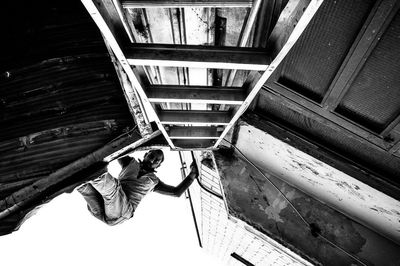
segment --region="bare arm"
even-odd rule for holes
[[[168,185],[160,181],[157,185],[154,190],[155,191],[159,193],[172,196],[179,197],[183,194],[198,176],[198,171],[197,167],[195,163],[191,163],[191,171],[188,175],[178,186],[174,186]]]

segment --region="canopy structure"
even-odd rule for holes
[[[329,246],[330,253],[317,252],[302,244],[302,238],[314,243],[310,235],[302,237],[292,209],[287,217],[285,205],[264,178],[263,174],[279,180],[276,185],[300,202],[299,211],[306,213],[310,203],[319,214],[310,218],[331,234],[331,242],[346,248],[356,259],[339,252],[343,262],[382,264],[383,258],[396,260],[395,248],[400,240],[400,124],[399,63],[400,59],[400,2],[395,0],[336,1],[306,0],[200,1],[168,0],[81,0],[81,2],[61,1],[42,1],[38,3],[10,3],[6,5],[5,49],[0,61],[0,235],[12,232],[40,205],[92,178],[105,162],[139,148],[166,147],[176,151],[214,152],[214,167],[210,180],[219,186],[223,198],[216,201],[230,220],[244,222],[243,228],[259,229],[258,241],[266,236],[295,253],[306,260],[326,265],[338,250]],[[386,254],[366,255],[375,242],[385,243]],[[235,249],[233,257],[247,263],[254,263]],[[340,232],[331,229],[340,227],[338,221],[345,221],[348,226]],[[203,219],[213,220],[203,215],[197,215]]]

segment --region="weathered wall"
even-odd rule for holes
[[[203,189],[195,182],[190,188],[190,194],[195,210],[197,223],[200,230],[202,248],[221,261],[223,265],[244,265],[231,255],[233,252],[254,265],[267,266],[309,266],[313,265],[290,250],[284,247],[272,239],[267,237],[242,221],[228,215],[228,212],[224,200],[211,194],[207,191]],[[197,159],[200,172],[199,178],[204,186],[218,194],[222,194],[222,188],[219,176],[214,165],[213,160],[204,153],[198,152],[194,152],[196,159]],[[183,157],[187,167],[192,160],[192,154],[188,151],[184,151]],[[202,160],[205,158],[210,158],[210,161]]]
[[[308,228],[276,189],[256,170],[249,164],[235,154],[228,154],[218,151],[215,155],[230,214],[244,221],[270,236],[274,239],[307,258],[326,265],[347,265],[358,264],[354,260],[319,237],[312,236]],[[282,181],[269,172],[263,171],[294,205],[309,223],[316,223],[322,230],[324,236],[348,252],[356,256],[368,265],[400,265],[400,246],[352,220],[295,188]]]
[[[355,220],[393,240],[400,244],[400,202],[371,187],[317,159],[289,145],[290,139],[284,142],[276,138],[251,124],[242,121],[237,134],[237,146],[250,160],[261,168],[270,171],[278,176],[283,180],[325,203],[331,207],[345,214]]]

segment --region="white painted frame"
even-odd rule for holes
[[[260,90],[265,83],[289,52],[301,35],[323,2],[323,0],[312,0],[309,4],[307,8],[301,18],[292,32],[286,43],[281,50],[274,59],[257,82],[251,84],[250,92],[244,102],[235,114],[219,138],[214,145],[214,148],[217,148],[225,136],[244,112],[245,112]]]
[[[151,115],[158,127],[161,132],[164,136],[171,148],[176,148],[175,147],[172,141],[169,137],[164,127],[161,123],[154,109],[148,99],[145,93],[143,88],[128,62],[116,38],[108,26],[97,7],[92,0],[81,0],[81,1],[93,19],[110,46],[116,57],[118,59],[132,84],[135,90],[134,92],[125,92],[129,95],[133,93],[138,94],[142,100],[144,109],[147,114]]]

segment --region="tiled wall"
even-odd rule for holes
[[[200,206],[200,213],[196,214],[201,236],[203,248],[227,265],[246,265],[231,256],[234,252],[252,264],[265,266],[268,265],[311,265],[300,257],[271,239],[252,228],[243,222],[232,217],[228,218],[227,210],[224,201],[195,185],[190,190],[196,193],[191,193],[194,206]],[[201,167],[201,175],[200,179],[205,186],[222,195],[218,173],[202,164]],[[191,160],[188,160],[188,166]],[[184,157],[189,159],[189,156]]]

